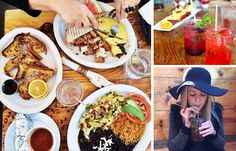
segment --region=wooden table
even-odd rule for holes
[[[157,66],[159,67],[154,67],[154,100],[153,98],[154,104],[154,147],[155,151],[168,151],[167,146],[169,126],[169,109],[171,104],[177,101],[172,97],[168,91],[170,88],[182,82],[182,78],[185,72],[188,67],[166,67],[168,66],[163,67]],[[206,67],[211,72],[213,85],[220,87],[225,88],[229,90],[224,96],[219,97],[215,97],[216,102],[218,102],[223,105],[224,108],[223,113],[224,129],[226,141],[225,148],[226,151],[236,151],[236,116],[235,118],[236,112],[236,100],[235,102],[236,94],[236,68],[232,67]]]
[[[188,55],[185,53],[183,36],[183,23],[181,26],[169,32],[158,31],[154,30],[154,64],[191,64],[205,64],[205,53],[199,56],[192,56]],[[164,10],[162,11],[157,11],[155,8],[154,13],[154,22],[155,24],[167,16],[171,14],[171,9],[174,7],[171,5],[166,5]],[[214,10],[216,10],[212,7],[210,7],[207,12],[202,11],[197,14],[197,18],[202,18],[204,14],[208,13],[212,16],[215,16]],[[234,47],[233,58],[233,64],[236,64],[236,59],[235,50],[236,50]]]
[[[27,27],[38,28],[47,21],[52,23],[55,15],[55,13],[51,12],[43,12],[39,17],[35,18],[30,17],[24,12],[20,10],[8,10],[5,14],[5,34],[9,32],[9,31],[18,27]],[[61,136],[61,141],[60,150],[68,150],[66,136],[67,138],[67,131],[68,125],[72,115],[76,108],[77,107],[64,107],[55,99],[51,105],[46,109],[42,112],[48,115],[55,121],[59,128]],[[102,75],[112,82],[118,84],[126,84],[134,86],[140,89],[146,93],[151,98],[151,88],[150,81],[151,83],[150,77],[143,78],[138,80],[129,79],[124,72],[124,66],[122,66],[111,69],[104,70],[90,69]],[[93,92],[97,90],[97,88],[84,76],[70,69],[63,65],[63,79],[74,79],[79,81],[82,85],[84,90],[84,94],[83,99]],[[4,140],[7,129],[13,120],[15,116],[15,112],[12,111],[6,107],[4,107],[3,112],[3,119],[2,123],[3,127],[2,132],[2,150],[4,150]],[[138,47],[143,48],[150,49],[150,46],[143,42],[144,41],[144,37],[141,32],[139,25],[137,17],[138,17],[137,13],[130,14],[129,19],[134,28],[137,38],[142,42]],[[58,47],[61,55],[65,55]],[[150,150],[150,144],[147,150]]]

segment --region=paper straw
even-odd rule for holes
[[[196,14],[194,14],[193,18],[194,16],[194,22],[196,22]]]
[[[215,31],[217,31],[217,27],[218,19],[218,5],[216,3],[215,16]]]

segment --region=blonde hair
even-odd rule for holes
[[[204,120],[205,121],[209,120],[211,119],[212,105],[211,105],[214,100],[213,96],[208,95],[207,99],[203,107],[200,112],[200,118],[201,116]],[[180,101],[181,105],[181,109],[183,109],[187,107],[188,107],[188,101],[187,99],[188,91],[187,91],[190,86],[187,86],[183,87],[183,88],[181,92],[181,96],[180,99],[181,99]]]

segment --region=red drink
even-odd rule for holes
[[[207,10],[208,8],[208,7],[210,0],[201,0],[201,5],[203,10]]]
[[[200,0],[201,4],[208,4],[210,1],[211,0]]]
[[[231,46],[233,43],[233,35],[231,30],[226,28],[221,28],[216,31],[212,28],[208,29],[207,29],[205,33],[206,47],[206,64],[210,64],[213,65],[217,64],[224,65],[231,64],[232,60],[232,55]]]
[[[193,20],[188,20],[190,21],[186,21],[184,27],[184,44],[186,53],[190,55],[196,56],[197,55],[201,55],[204,51],[205,53],[205,47],[204,32],[204,28],[198,27],[195,26],[195,21]]]

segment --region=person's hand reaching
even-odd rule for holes
[[[141,1],[139,0],[115,0],[116,6],[116,17],[117,21],[119,21],[123,18],[126,18],[127,17],[127,13],[125,12],[125,8],[131,7],[136,5]]]
[[[69,0],[71,1],[65,0],[59,0],[55,2],[55,10],[61,17],[64,22],[68,25],[72,27],[74,26],[78,28],[86,28],[93,24],[94,27],[98,27],[98,23],[97,23],[96,19],[90,10],[81,2],[77,0]]]
[[[190,128],[191,125],[190,118],[191,113],[193,115],[197,115],[199,113],[199,109],[197,107],[191,106],[193,107],[188,107],[184,109],[181,109],[180,113],[183,119],[184,119],[184,123],[186,127]]]

